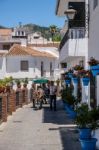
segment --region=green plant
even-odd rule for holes
[[[80,128],[91,128],[93,130],[99,127],[99,107],[93,108],[95,109],[90,110],[87,104],[86,103],[82,103],[81,105],[76,108],[77,115],[75,121],[75,122],[78,126]]]
[[[82,70],[78,71],[79,76],[85,78],[86,77],[90,77],[91,73],[89,70]]]
[[[84,103],[82,104],[76,108],[77,115],[75,121],[75,122],[78,126],[80,128],[87,128],[90,126],[88,126],[90,122],[90,117],[89,112],[88,114],[89,109],[87,104]]]
[[[63,101],[64,99],[64,102],[70,105],[75,109],[79,102],[79,100],[72,95],[73,91],[73,88],[71,87],[69,87],[67,88],[62,91],[62,96],[61,94]]]
[[[72,68],[77,71],[79,70],[83,70],[85,68],[83,66],[77,65]]]
[[[25,78],[24,81],[25,84],[28,84],[28,78]]]
[[[88,60],[88,64],[91,66],[94,66],[99,64],[99,61],[94,58],[95,57],[91,57],[89,61]]]

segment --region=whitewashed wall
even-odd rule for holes
[[[76,63],[77,65],[77,60],[82,60],[82,58],[85,62],[85,67],[87,70],[88,66],[88,62],[87,64],[88,60],[88,39],[86,38],[82,39],[69,39],[65,44],[61,50],[60,53],[60,61],[64,61],[66,62],[68,61],[72,67],[72,65],[75,61]]]
[[[44,63],[44,70],[46,70],[46,76],[49,77],[50,77],[50,62],[52,62],[53,66],[52,70],[53,69],[54,71],[55,67],[55,60],[53,59],[46,58],[42,57],[38,57],[24,56],[8,56],[6,62],[7,67],[7,71],[6,76],[12,76],[14,78],[26,78],[26,77],[30,78],[41,77],[41,61],[45,62]],[[28,60],[29,64],[29,68],[28,72],[24,72],[20,70],[20,61],[22,61],[23,60]]]
[[[90,15],[89,30],[89,45],[88,56],[89,58],[93,56],[94,57],[99,60],[99,3],[98,5],[94,10],[93,7],[93,0],[90,0]]]
[[[0,79],[3,79],[5,77],[6,69],[6,58],[4,57],[0,57]]]
[[[90,60],[90,57],[96,57],[94,58],[99,60],[99,3],[98,1],[98,5],[94,10],[93,7],[93,0],[88,1],[90,2],[90,15],[89,30],[89,41],[88,45],[89,43],[88,56]],[[99,105],[99,76],[97,76],[97,86],[96,84],[97,88],[97,92],[96,90],[97,96],[97,105]],[[97,144],[98,149],[99,147],[99,130],[96,130],[95,133],[95,137],[98,139]]]

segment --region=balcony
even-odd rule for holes
[[[60,51],[62,48],[69,39],[81,39],[85,38],[85,28],[71,28],[73,29],[69,29],[64,36],[60,44],[59,49]]]
[[[85,38],[85,28],[81,27],[83,28],[72,28],[69,30],[68,31],[63,38],[60,45],[60,61],[62,61],[68,58],[69,56],[69,58],[71,57],[73,58],[82,56],[80,57],[82,57],[86,55],[87,55],[87,48],[88,50],[87,45],[87,40],[89,40]]]

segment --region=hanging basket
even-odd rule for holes
[[[68,75],[71,79],[73,74],[73,73],[68,73]]]
[[[84,86],[88,86],[90,79],[89,77],[85,77],[81,79],[83,80],[82,81]]]
[[[99,65],[95,65],[97,66],[91,66],[90,68],[92,72],[93,76],[95,76],[99,74]]]
[[[70,84],[71,83],[70,79],[66,79],[65,81],[66,85]]]
[[[73,78],[72,78],[74,83],[77,84],[78,84],[78,79],[79,78],[75,77]]]

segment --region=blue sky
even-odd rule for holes
[[[59,27],[63,27],[65,18],[58,17],[55,15],[56,1],[57,0],[0,0],[0,25],[2,25],[10,27],[17,26],[19,22],[22,22],[22,24],[32,23],[37,24],[43,26],[49,26],[53,24]]]

